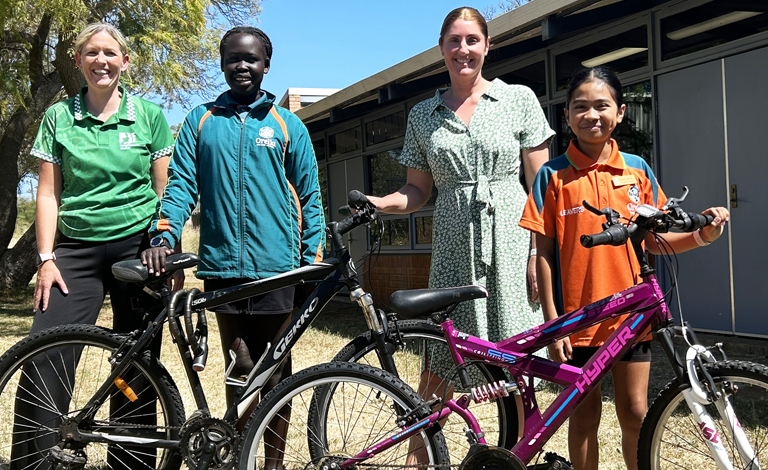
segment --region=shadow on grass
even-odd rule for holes
[[[33,305],[34,285],[31,285],[26,288],[3,294],[0,300],[0,331],[3,336],[10,335],[18,335],[23,336],[27,335],[31,326],[33,315],[32,309]]]
[[[313,323],[312,327],[329,333],[338,336],[351,339],[368,330],[367,324],[360,308],[357,304],[350,301],[344,296],[336,296],[325,308]]]

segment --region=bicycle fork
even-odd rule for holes
[[[738,452],[747,470],[760,470],[760,466],[753,449],[739,422],[728,397],[727,383],[717,384],[706,374],[705,380],[709,383],[710,393],[706,392],[702,386],[696,368],[696,363],[702,359],[708,362],[715,362],[715,358],[703,345],[693,344],[686,353],[686,366],[688,374],[689,389],[683,391],[683,395],[689,408],[693,414],[708,447],[717,465],[720,470],[733,470],[734,468],[715,428],[714,420],[706,410],[705,405],[714,404],[724,423],[725,429],[731,436]]]

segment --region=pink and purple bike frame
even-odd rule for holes
[[[528,463],[567,419],[573,411],[622,357],[644,334],[647,327],[672,320],[655,275],[651,274],[645,277],[642,283],[497,343],[489,342],[455,330],[450,319],[441,324],[455,364],[462,364],[466,360],[479,360],[506,368],[515,379],[523,401],[524,415],[524,437],[510,450],[525,463]],[[622,315],[632,311],[582,368],[559,363],[531,355],[536,351],[545,347],[555,341],[593,325]],[[482,436],[482,431],[477,421],[468,409],[472,399],[466,394],[455,400],[448,401],[437,411],[393,436],[367,449],[343,463],[341,467],[346,468],[369,458],[433,425],[453,412],[457,412],[476,435]],[[566,387],[544,413],[540,412],[531,380],[526,383],[525,376],[540,378]],[[481,436],[478,442],[485,444],[485,439]]]

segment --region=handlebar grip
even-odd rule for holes
[[[707,226],[714,220],[714,216],[710,215],[697,214],[693,213],[689,213],[688,215],[691,221],[691,226],[690,231],[694,231]]]
[[[366,196],[361,192],[357,190],[351,190],[348,195],[348,199],[350,207],[360,208],[369,202]]]
[[[605,230],[603,232],[591,235],[581,235],[580,240],[582,246],[589,248],[596,246],[605,245],[620,246],[625,244],[629,238],[630,234],[626,226],[620,224],[616,225],[612,225]]]

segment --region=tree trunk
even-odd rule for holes
[[[0,292],[5,292],[22,288],[28,285],[36,271],[36,266],[37,252],[35,230],[34,222],[29,229],[25,232],[12,249],[6,250],[0,257]]]

